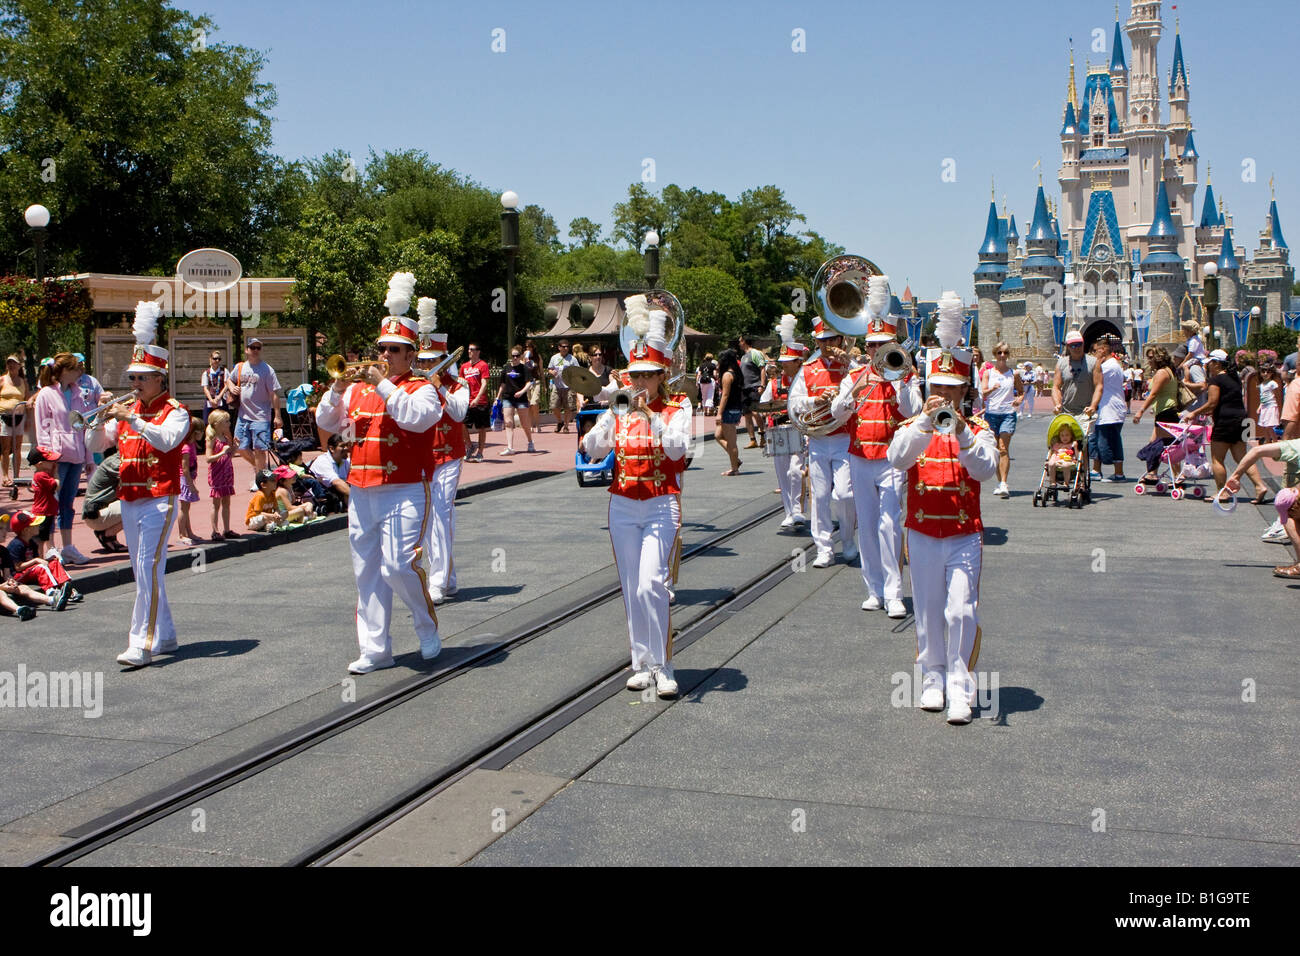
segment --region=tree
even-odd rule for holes
[[[579,217],[572,220],[569,225],[569,238],[578,239],[580,244],[581,248],[587,248],[599,241],[602,226],[585,217]],[[574,246],[570,244],[571,252]]]
[[[0,256],[10,257],[27,245],[18,212],[31,202],[42,201],[52,212],[51,240],[61,258],[84,270],[115,272],[170,272],[180,254],[197,246],[219,245],[247,259],[259,258],[276,194],[275,179],[282,169],[270,152],[274,88],[260,80],[263,57],[248,48],[215,42],[213,21],[168,7],[162,0],[0,0],[0,142],[5,143],[5,162],[0,174],[0,208],[7,212],[0,230]]]
[[[708,266],[684,269],[672,268],[665,273],[663,285],[677,297],[686,311],[688,324],[698,330],[718,335],[728,340],[749,329],[755,322],[755,313],[735,278],[720,270]]]
[[[630,184],[627,201],[614,205],[612,213],[614,222],[613,231],[615,240],[621,240],[634,249],[639,249],[647,231],[653,228],[659,230],[662,243],[670,231],[667,219],[667,211],[663,202],[648,191],[644,183]]]

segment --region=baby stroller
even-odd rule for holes
[[[612,449],[602,460],[591,460],[582,449],[582,440],[585,435],[595,424],[598,418],[607,408],[602,404],[588,403],[576,416],[575,423],[576,427],[577,447],[575,454],[575,470],[579,487],[585,487],[588,483],[607,484],[612,481],[615,453]]]
[[[1084,503],[1091,500],[1087,469],[1080,467],[1086,451],[1086,437],[1083,428],[1075,417],[1068,413],[1059,413],[1051,420],[1047,433],[1047,445],[1049,449],[1039,487],[1033,494],[1033,507],[1046,506],[1049,501],[1055,506],[1059,504],[1059,495],[1063,492],[1068,494],[1068,507],[1081,508]],[[1054,462],[1051,450],[1058,433],[1062,428],[1067,432],[1071,447],[1068,451],[1060,452],[1061,460]]]
[[[1157,479],[1149,491],[1147,481],[1139,481],[1134,489],[1136,495],[1152,493],[1159,495],[1168,493],[1173,500],[1178,500],[1188,493],[1195,499],[1203,498],[1207,491],[1199,484],[1194,484],[1189,488],[1183,487],[1189,482],[1195,482],[1211,475],[1210,468],[1204,452],[1204,447],[1210,428],[1200,420],[1190,424],[1179,422],[1158,422],[1159,426],[1175,438],[1164,447],[1160,454],[1158,466],[1148,469],[1156,473]],[[1180,474],[1175,478],[1174,466],[1181,466]]]

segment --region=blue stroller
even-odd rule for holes
[[[577,448],[575,454],[575,468],[578,485],[583,488],[590,484],[607,485],[612,481],[615,454],[612,449],[603,459],[592,461],[582,449],[582,438],[595,424],[598,418],[607,408],[603,405],[594,406],[588,405],[577,413],[576,420]]]

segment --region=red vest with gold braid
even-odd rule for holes
[[[658,443],[652,443],[650,425],[645,416],[634,412],[615,418],[615,459],[614,478],[610,488],[611,493],[637,500],[643,500],[663,495],[680,494],[679,476],[684,469],[685,459],[675,461],[669,458]],[[665,426],[682,407],[681,403],[671,398],[667,401],[657,398],[648,405],[651,410],[660,414]]]
[[[980,482],[973,479],[958,459],[959,442],[956,437],[935,434],[924,452],[907,473],[906,527],[938,539],[982,531],[980,508]],[[983,421],[972,417],[968,421],[971,436],[963,436],[968,442],[973,440],[972,436],[988,427]]]
[[[433,447],[432,451],[434,468],[439,467],[448,462],[464,458],[467,452],[466,437],[466,429],[463,423],[455,420],[447,413],[444,405],[444,414],[431,431]]]
[[[788,378],[783,374],[779,374],[771,380],[773,401],[787,401],[792,380]],[[774,427],[779,424],[789,423],[788,413],[781,412],[767,415],[767,427]]]
[[[174,450],[164,452],[157,449],[135,430],[129,421],[121,421],[118,427],[118,447],[120,455],[119,486],[118,498],[124,501],[179,495],[183,440]],[[133,406],[133,411],[151,424],[160,425],[175,408],[189,413],[185,406],[164,392],[146,409],[138,399]]]
[[[802,369],[806,391],[809,398],[814,398],[825,392],[833,394],[838,391],[839,385],[847,370],[838,366],[829,367],[823,359],[819,358],[804,365]],[[851,434],[851,418],[838,428],[824,438],[844,434]]]
[[[899,409],[898,398],[892,382],[877,381],[865,386],[862,399],[856,406],[854,416],[849,420],[852,428],[849,450],[851,454],[871,460],[885,459],[888,447],[903,417]],[[871,374],[871,366],[865,366],[854,375],[855,386],[863,376]]]
[[[374,385],[357,383],[352,388],[346,414],[354,423],[355,439],[348,481],[351,485],[363,488],[382,485],[422,482],[432,475],[434,468],[433,442],[429,441],[429,435],[409,432],[399,427],[387,413],[385,403]],[[429,386],[425,379],[412,378],[408,373],[394,381],[396,387],[410,393]]]

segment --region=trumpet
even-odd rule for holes
[[[873,369],[879,376],[887,381],[897,381],[906,377],[912,370],[912,359],[908,352],[897,344],[891,342],[880,346],[872,360]]]
[[[121,398],[115,398],[101,404],[94,409],[84,414],[74,410],[69,412],[69,418],[71,427],[76,430],[92,429],[104,424],[97,420],[102,413],[115,405],[123,404],[135,398],[138,394],[138,390],[134,389]]]
[[[380,366],[386,376],[388,368],[388,362],[377,359],[362,360],[354,362],[347,362],[342,355],[336,354],[329,357],[325,363],[325,370],[333,381],[344,380],[355,382],[361,381],[363,373],[370,367],[376,365]]]
[[[950,405],[945,405],[936,410],[932,417],[935,432],[944,435],[951,435],[957,431],[959,420],[959,416],[955,408]]]
[[[614,416],[621,417],[632,411],[638,398],[646,394],[646,390],[620,389],[612,395],[609,406]]]

